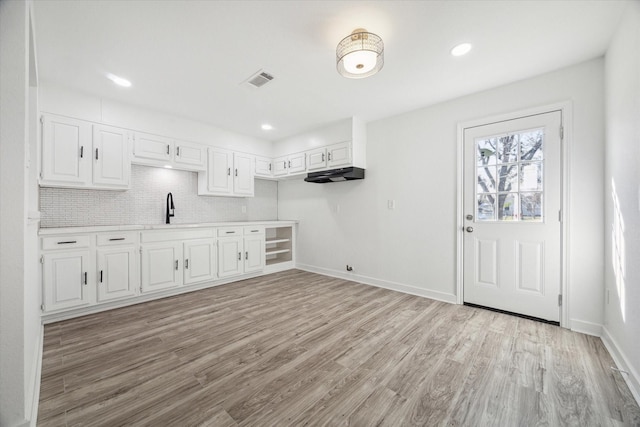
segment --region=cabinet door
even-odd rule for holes
[[[274,176],[280,176],[287,175],[288,171],[287,165],[288,157],[284,157],[276,158],[274,161],[274,166],[273,168]]]
[[[273,177],[272,165],[272,161],[270,158],[262,157],[255,157],[255,167],[254,171],[256,176],[264,177],[269,178]]]
[[[230,151],[210,148],[208,154],[208,170],[207,174],[208,184],[208,190],[211,192],[221,194],[231,194],[233,191],[233,180],[231,175],[233,164],[233,153]]]
[[[136,132],[134,135],[134,159],[144,159],[162,161],[167,162],[167,164],[171,163],[173,159],[173,154],[172,150],[173,144],[172,140],[160,136]]]
[[[307,152],[307,158],[308,162],[307,166],[307,170],[310,171],[325,169],[327,165],[326,158],[326,148],[323,147],[313,150]]]
[[[236,153],[234,155],[234,193],[238,195],[253,196],[254,192],[253,160],[253,156]]]
[[[43,115],[43,123],[41,184],[69,184],[75,186],[89,185],[91,178],[91,123],[79,120],[55,116]]]
[[[340,166],[345,166],[350,165],[352,161],[351,156],[351,146],[349,142],[342,143],[331,145],[327,147],[328,167],[332,168]]]
[[[182,252],[182,244],[178,242],[168,242],[163,243],[144,245],[142,248],[142,253],[141,266],[142,272],[141,276],[142,280],[141,286],[142,292],[150,292],[175,287],[182,284],[182,272],[181,268]]]
[[[193,283],[214,280],[216,276],[216,261],[214,239],[199,239],[190,241],[184,243],[184,285]]]
[[[89,250],[51,253],[43,255],[43,272],[44,310],[49,311],[78,307],[90,304],[89,283],[93,276],[89,273]]]
[[[97,298],[98,302],[103,302],[121,298],[135,296],[138,285],[137,280],[137,271],[135,267],[135,246],[122,246],[117,248],[101,249],[97,249]]]
[[[244,238],[244,273],[261,271],[264,269],[265,257],[265,242],[264,235],[257,235]]]
[[[237,275],[242,273],[242,267],[243,237],[233,237],[231,238],[222,238],[218,240],[218,277],[221,278]]]
[[[175,163],[182,166],[186,166],[188,169],[197,170],[205,170],[207,158],[206,155],[206,147],[202,145],[188,142],[175,142]]]
[[[289,159],[287,163],[288,169],[288,173],[291,174],[305,172],[306,168],[306,153],[299,153],[295,154],[289,155]]]
[[[110,187],[123,188],[128,188],[129,182],[131,163],[129,156],[129,133],[123,129],[102,125],[93,125],[93,151],[92,155],[94,164],[93,169],[93,183]]]

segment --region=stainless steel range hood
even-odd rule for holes
[[[324,171],[309,173],[305,180],[306,182],[321,183],[325,183],[364,179],[365,177],[365,169],[354,167],[349,167],[347,168],[343,168]]]

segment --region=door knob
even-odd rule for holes
[[[466,227],[466,231],[470,233],[474,231],[473,227],[469,226],[470,227]]]

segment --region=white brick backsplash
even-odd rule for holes
[[[166,197],[170,191],[173,195],[176,216],[170,219],[174,224],[231,221],[276,220],[278,216],[277,211],[277,182],[255,179],[255,197],[245,198],[197,196],[197,173],[191,172],[133,165],[131,174],[131,189],[127,191],[113,191],[82,189],[40,188],[41,227],[93,226],[91,225],[161,224],[165,222]],[[246,206],[246,213],[242,213],[242,206]]]

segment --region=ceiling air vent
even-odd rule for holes
[[[270,74],[264,70],[260,70],[245,81],[245,83],[251,87],[255,88],[259,88],[270,82],[274,77]]]

